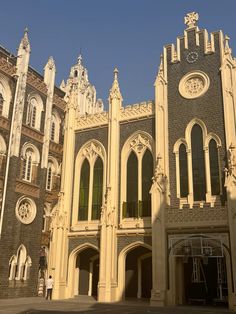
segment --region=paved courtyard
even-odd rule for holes
[[[224,314],[235,313],[230,311],[225,308],[217,307],[203,307],[199,306],[171,307],[159,308],[150,306],[147,302],[139,301],[130,301],[119,303],[107,304],[99,303],[92,299],[86,298],[78,298],[62,301],[48,301],[43,298],[35,297],[33,298],[8,299],[0,300],[0,314],[66,314],[70,313],[74,314],[79,313],[92,313],[134,314],[148,313],[163,314],[199,314],[197,313],[206,314]]]

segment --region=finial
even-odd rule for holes
[[[119,71],[118,71],[117,67],[115,67],[114,72],[114,80],[118,80],[118,75]]]
[[[199,19],[199,14],[195,12],[190,12],[192,13],[188,13],[184,18],[184,23],[187,25],[188,29],[192,28],[196,26],[197,26],[196,23]]]
[[[28,34],[28,27],[25,27],[24,32],[26,34]]]
[[[226,34],[224,41],[225,39],[225,52],[226,54],[230,54],[231,52],[231,48],[229,47],[229,43],[230,37],[227,35]]]
[[[81,53],[80,53],[77,60],[78,60],[78,64],[82,64],[82,57]]]

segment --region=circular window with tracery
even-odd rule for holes
[[[28,224],[32,223],[36,216],[36,206],[34,201],[33,200],[26,197],[22,197],[17,201],[15,212],[16,210],[16,216],[19,221],[24,224]]]
[[[196,71],[188,73],[180,80],[179,87],[179,91],[180,93],[184,98],[191,99],[197,98],[205,94],[209,88],[210,82],[209,78],[206,73],[205,73],[201,71]]]

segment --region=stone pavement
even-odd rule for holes
[[[236,313],[228,310],[226,308],[216,307],[188,306],[168,307],[162,308],[150,306],[148,302],[135,300],[116,303],[99,303],[94,299],[87,297],[80,297],[68,300],[52,301],[48,301],[43,298],[37,297],[32,297],[28,298],[8,299],[0,299],[0,314],[70,314],[80,314],[84,313],[91,314],[103,313],[124,314],[140,314],[144,313],[157,314],[224,314]]]

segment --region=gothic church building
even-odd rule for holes
[[[1,200],[0,233],[0,297],[28,296],[43,293],[44,276],[52,275],[54,280],[53,299],[65,299],[80,295],[95,296],[100,302],[115,302],[127,298],[149,299],[151,304],[160,306],[190,304],[219,305],[223,304],[236,311],[236,89],[236,63],[229,45],[229,38],[219,31],[208,34],[207,30],[197,28],[198,14],[193,12],[186,15],[184,34],[178,37],[176,44],[164,46],[155,83],[155,99],[124,107],[118,79],[118,70],[114,69],[114,79],[109,94],[109,109],[105,111],[101,100],[96,98],[96,88],[89,82],[87,70],[80,55],[67,80],[58,88],[54,86],[55,74],[55,64],[52,58],[46,63],[43,77],[29,66],[30,46],[26,30],[16,57],[4,49],[0,48],[0,180]]]

